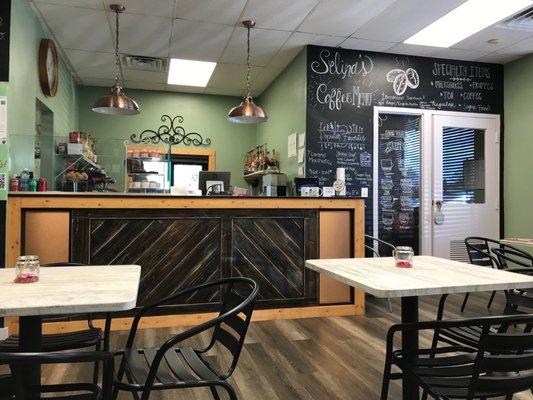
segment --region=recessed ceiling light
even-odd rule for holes
[[[498,38],[492,38],[488,40],[487,39],[487,43],[492,44],[498,44],[500,43],[500,39]]]
[[[519,11],[524,8],[532,5],[532,0],[469,0],[464,3],[406,40],[404,43],[410,44],[441,47],[449,47],[481,30]]]
[[[167,84],[189,86],[206,87],[216,65],[216,62],[209,62],[181,59],[176,59],[172,58],[170,62]]]

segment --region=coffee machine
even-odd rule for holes
[[[266,173],[262,178],[262,192],[264,196],[271,197],[282,197],[287,195],[287,176],[282,173]]]

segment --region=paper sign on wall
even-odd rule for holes
[[[0,96],[0,143],[7,143],[7,97],[4,96]]]
[[[303,148],[299,148],[298,151],[298,163],[303,163],[304,161],[305,153],[305,149]]]
[[[293,133],[288,136],[288,158],[293,157],[297,155],[297,134],[295,133]]]
[[[305,144],[305,132],[303,132],[298,134],[298,145],[299,147],[303,147]]]
[[[8,145],[4,143],[5,144],[0,144],[0,201],[7,201],[8,185]]]

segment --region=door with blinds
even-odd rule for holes
[[[452,114],[436,114],[432,116],[433,146],[433,166],[432,223],[432,252],[434,256],[464,261],[468,261],[464,240],[468,236],[482,236],[498,239],[500,231],[499,223],[500,219],[499,190],[500,179],[499,163],[499,116],[456,116]]]

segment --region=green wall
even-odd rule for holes
[[[533,237],[533,122],[533,82],[531,75],[533,68],[533,54],[506,65],[504,71],[504,117],[505,123],[504,146],[504,187],[505,237]]]
[[[41,39],[49,37],[26,0],[12,0],[12,7],[10,57],[10,79],[7,86],[8,106],[8,127],[10,151],[10,166],[11,174],[18,174],[23,168],[34,169],[35,119],[36,99],[40,100],[44,106],[53,112],[53,131],[46,134],[54,137],[44,141],[46,145],[41,149],[43,156],[53,159],[53,142],[58,140],[77,128],[77,86],[65,64],[61,63],[60,68],[58,95],[53,98],[48,98],[43,95],[40,87],[38,73],[38,51]],[[52,168],[49,168],[49,174],[52,174]]]
[[[294,132],[304,132],[306,128],[306,53],[305,48],[260,96],[257,100],[258,104],[266,110],[269,115],[269,122],[257,125],[257,144],[268,143],[269,149],[275,149],[279,157],[281,172],[286,173],[290,188],[298,169],[297,157],[288,158],[287,146],[288,142],[288,135]]]
[[[252,125],[236,125],[228,122],[226,118],[228,111],[240,102],[241,98],[233,97],[156,91],[130,90],[126,89],[126,94],[138,102],[141,109],[140,115],[126,117],[102,115],[92,112],[91,107],[95,100],[107,92],[107,88],[97,87],[79,87],[79,130],[92,133],[96,140],[96,150],[99,157],[98,161],[117,182],[115,188],[120,191],[124,190],[124,166],[125,148],[122,141],[130,138],[131,134],[138,133],[146,129],[157,129],[161,124],[161,116],[165,114],[172,116],[181,115],[184,119],[183,127],[189,132],[194,131],[202,134],[204,138],[210,138],[212,142],[209,147],[216,151],[216,169],[223,171],[230,171],[232,175],[232,185],[247,187],[242,177],[244,154],[256,144],[256,127]]]

